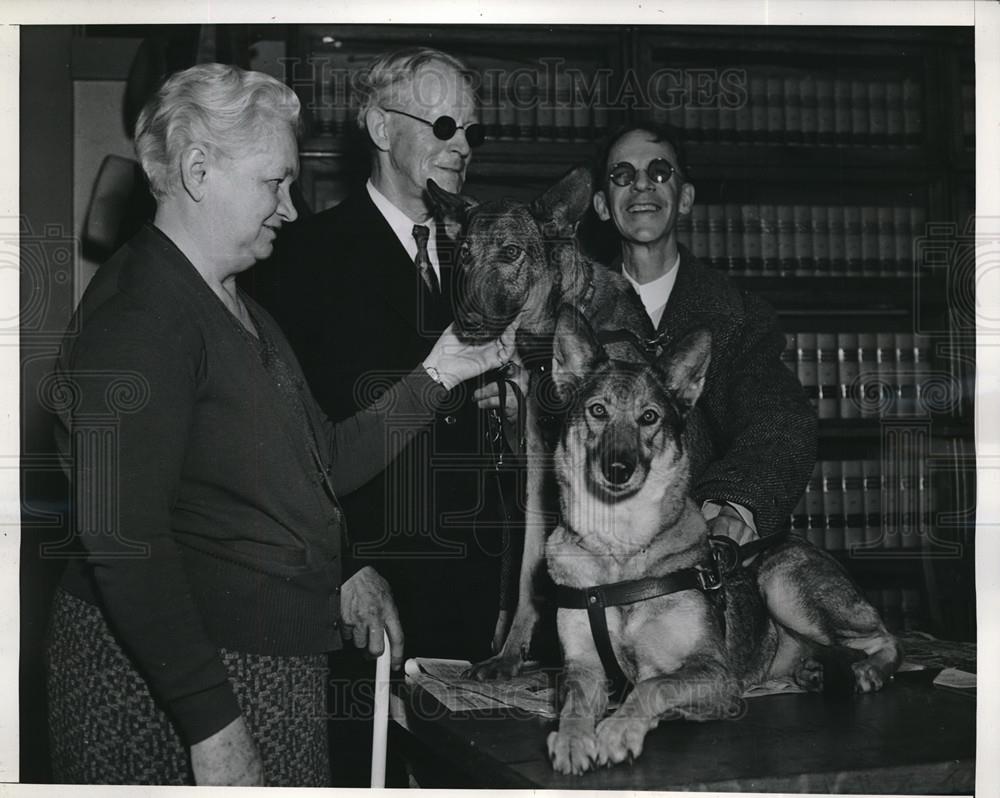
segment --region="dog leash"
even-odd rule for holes
[[[722,587],[726,576],[736,570],[743,562],[784,539],[787,533],[781,532],[740,545],[730,538],[723,536],[709,536],[711,555],[706,561],[664,576],[630,580],[585,588],[573,588],[557,584],[555,595],[557,608],[587,610],[592,635],[605,673],[611,684],[611,698],[621,702],[632,685],[624,673],[614,652],[607,625],[606,608],[631,604],[695,588],[711,595]]]

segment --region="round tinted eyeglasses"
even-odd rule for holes
[[[436,138],[443,141],[448,141],[453,138],[458,130],[464,130],[466,140],[470,148],[478,147],[485,142],[485,131],[481,124],[475,123],[465,126],[458,125],[452,117],[447,115],[442,115],[432,122],[423,118],[398,109],[386,108],[384,110],[402,115],[430,126]]]
[[[657,183],[664,183],[668,182],[676,170],[673,164],[662,158],[655,158],[648,163],[645,169],[638,169],[629,162],[621,162],[613,165],[609,173],[609,178],[611,182],[620,187],[627,187],[635,181],[639,171],[645,171],[648,179]]]

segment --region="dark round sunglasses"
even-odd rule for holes
[[[668,182],[676,170],[673,164],[662,158],[655,158],[649,162],[644,170],[638,169],[629,162],[621,162],[613,165],[609,173],[609,178],[611,182],[620,187],[626,187],[632,184],[635,180],[639,171],[644,171],[651,181],[662,184]]]
[[[384,110],[402,115],[421,122],[431,127],[436,138],[442,141],[450,141],[459,129],[464,130],[466,140],[470,148],[478,147],[485,142],[485,131],[481,124],[475,123],[465,126],[459,126],[452,117],[445,115],[439,117],[432,122],[423,118],[398,109],[386,108]]]

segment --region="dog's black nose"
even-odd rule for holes
[[[610,483],[616,485],[622,485],[628,482],[634,471],[635,467],[634,462],[615,458],[606,463],[604,469],[605,476]]]

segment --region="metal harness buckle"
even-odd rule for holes
[[[705,566],[701,565],[695,566],[697,576],[700,586],[703,591],[712,591],[717,590],[722,587],[723,582],[722,575],[719,569],[717,561],[713,558],[712,566]]]

